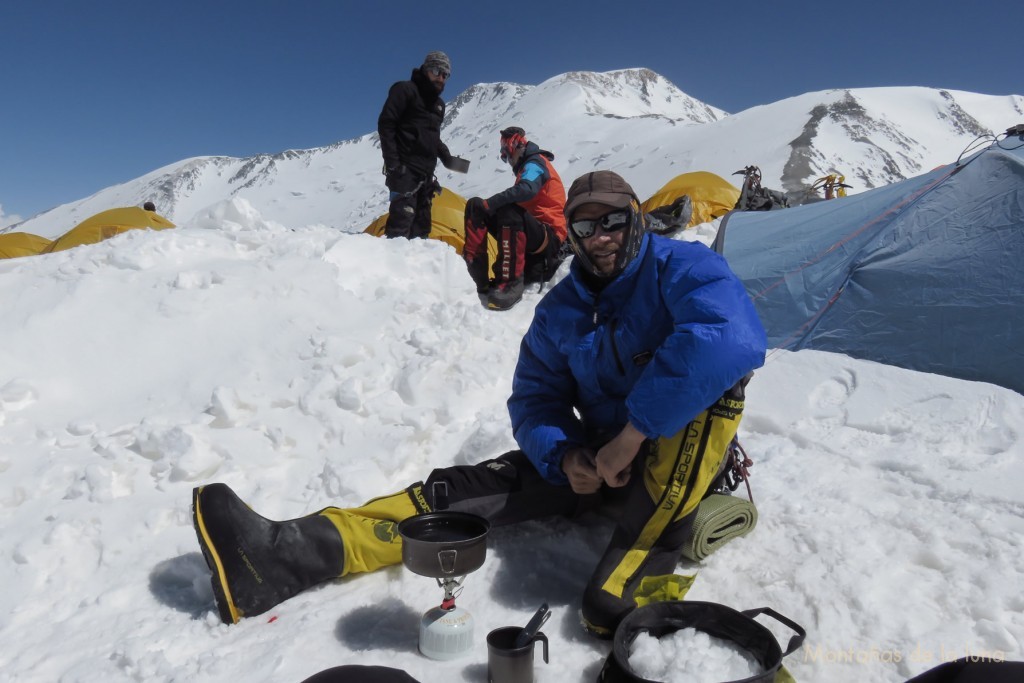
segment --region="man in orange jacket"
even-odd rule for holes
[[[463,255],[484,307],[494,310],[507,310],[520,301],[526,284],[548,281],[559,265],[559,252],[566,238],[566,224],[563,212],[566,199],[564,186],[552,163],[554,155],[526,139],[524,129],[510,126],[500,132],[501,159],[510,164],[517,177],[513,186],[486,199],[474,197],[467,202],[465,217],[466,240]],[[494,235],[498,245],[498,257],[492,273],[488,273],[487,234]]]

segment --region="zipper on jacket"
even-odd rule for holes
[[[610,324],[610,335],[611,345],[617,369],[622,376],[626,375],[625,368],[619,356],[618,348],[615,339],[615,332],[617,325],[617,319],[613,319]],[[599,295],[594,297],[593,310],[593,323],[595,327],[599,325],[600,314],[599,313]]]
[[[610,337],[613,354],[618,370],[621,375],[625,376],[626,372],[623,364],[620,358],[619,353],[615,339],[615,332],[617,324],[617,318],[611,322],[610,329]]]

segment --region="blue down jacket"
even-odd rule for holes
[[[598,445],[617,434],[628,421],[649,438],[674,435],[748,373],[764,363],[767,336],[743,286],[722,257],[701,243],[681,242],[649,234],[644,237],[638,257],[597,295],[585,285],[579,264],[574,260],[569,274],[544,297],[523,340],[508,403],[515,440],[548,482],[567,483],[560,462],[567,448],[574,445]]]

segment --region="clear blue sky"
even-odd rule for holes
[[[407,76],[429,50],[444,49],[453,59],[453,75],[444,95],[449,100],[473,83],[501,81],[535,84],[566,71],[649,67],[692,96],[730,112],[811,91],[847,87],[922,85],[999,95],[1024,94],[1018,0],[809,2],[681,2],[558,2],[440,2],[392,0],[180,0],[5,0],[0,6],[0,205],[4,214],[26,217],[185,158],[204,155],[242,156],[321,146],[373,131],[389,85]]]

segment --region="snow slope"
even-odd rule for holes
[[[0,520],[0,681],[298,681],[333,665],[359,663],[403,667],[424,683],[485,680],[485,632],[497,626],[523,624],[542,601],[551,604],[551,664],[537,666],[538,682],[593,682],[609,647],[584,635],[576,621],[581,591],[611,526],[602,516],[540,522],[492,532],[486,563],[469,577],[459,603],[476,616],[478,643],[470,657],[438,664],[416,653],[418,615],[441,600],[434,582],[398,567],[326,583],[259,617],[226,627],[216,616],[206,567],[192,531],[189,507],[192,487],[217,480],[230,484],[257,512],[275,519],[294,518],[331,505],[352,506],[425,477],[434,467],[475,462],[513,448],[505,405],[520,340],[540,294],[530,291],[521,305],[502,315],[481,309],[460,257],[440,241],[386,241],[298,221],[282,225],[238,197],[206,209],[178,230],[130,232],[98,244],[50,255],[0,261]],[[808,642],[786,662],[798,681],[901,681],[952,657],[982,653],[1024,660],[1024,567],[1023,397],[1008,390],[816,352],[774,352],[752,381],[741,437],[752,458],[759,528],[697,565],[681,563],[678,572],[698,574],[690,597],[746,609],[768,605],[807,627]],[[766,621],[784,643],[790,634]]]

